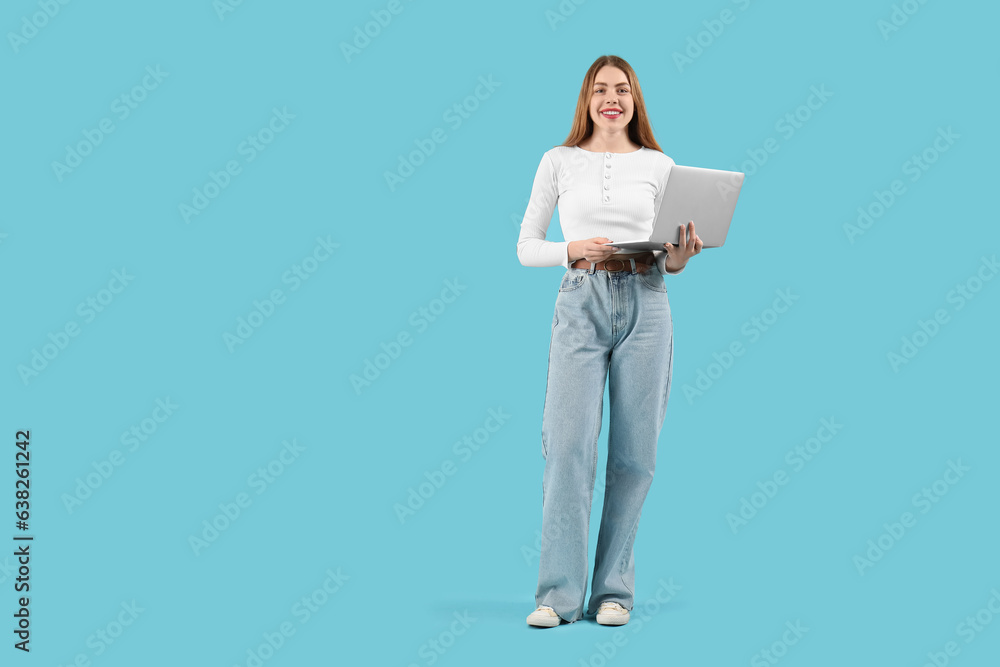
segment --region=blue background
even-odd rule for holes
[[[1000,586],[997,525],[996,333],[1000,286],[982,260],[996,257],[997,5],[985,2],[906,4],[913,15],[889,34],[878,27],[895,12],[892,2],[502,3],[390,3],[246,2],[220,13],[209,0],[171,3],[72,2],[46,18],[42,3],[18,0],[3,7],[4,211],[0,232],[3,327],[2,365],[5,542],[13,534],[14,433],[31,430],[31,654],[21,655],[7,631],[3,653],[30,664],[199,665],[275,665],[365,664],[432,665],[768,664],[761,650],[780,652],[782,665],[924,664],[953,640],[960,667],[998,664],[1000,623],[986,605]],[[657,465],[636,543],[636,607],[631,624],[617,631],[586,620],[546,632],[526,627],[536,583],[543,463],[540,433],[552,308],[563,269],[522,267],[514,255],[518,231],[541,154],[566,139],[585,69],[602,53],[623,56],[637,71],[657,141],[676,162],[748,173],[726,247],[702,251],[679,277],[666,276],[675,328],[675,375]],[[852,244],[844,230],[897,179],[907,188]],[[115,127],[61,180],[52,166],[107,118]],[[789,479],[735,532],[726,519],[780,470]],[[785,454],[817,434],[824,417],[843,426],[803,468],[796,470]],[[232,159],[240,171],[186,222],[180,210]],[[275,107],[294,116],[251,161],[240,144],[269,126]],[[889,362],[940,308],[949,317],[904,365]],[[8,620],[16,607],[14,557],[0,560],[0,607]],[[437,130],[442,141],[392,188],[385,178]],[[113,100],[143,84],[148,67],[166,73],[123,118]],[[929,504],[913,498],[945,476],[951,460],[969,469]],[[914,181],[904,165],[925,151],[936,160]],[[148,436],[132,451],[120,438],[145,420]],[[799,297],[783,314],[768,313],[780,289]],[[241,343],[226,345],[242,318],[259,323]],[[275,289],[283,299],[267,317],[250,315]],[[285,623],[294,630],[274,651],[258,650]],[[680,587],[668,604],[654,603],[660,579]],[[199,550],[190,543],[213,521],[224,528]],[[891,547],[865,568],[857,564],[880,538]],[[906,511],[916,519],[897,539],[885,533]],[[833,94],[816,109],[804,108],[815,85]],[[507,415],[501,428],[483,438],[490,409]],[[790,137],[778,123],[796,111],[805,119]],[[250,501],[232,521],[221,513],[242,494]],[[959,309],[953,297],[959,284],[979,291]],[[300,449],[287,465],[272,463],[292,440]],[[934,139],[949,128],[958,138],[937,154]],[[105,480],[96,470],[117,451],[120,463]],[[718,360],[738,340],[746,351],[725,366]],[[603,495],[593,498],[591,554]],[[789,647],[786,622],[809,629]],[[89,498],[66,504],[90,474]],[[92,320],[77,304],[104,298]],[[123,603],[142,612],[117,627]],[[178,406],[158,423],[157,399]],[[779,150],[749,163],[771,137]],[[295,265],[313,269],[306,281],[290,280]],[[382,368],[356,389],[368,361]],[[959,626],[982,609],[978,632]],[[340,577],[339,590],[322,592],[331,572]],[[57,347],[67,321],[80,328]],[[321,599],[307,617],[295,605]],[[250,477],[270,463],[276,477]],[[606,461],[606,412],[599,465]],[[556,215],[548,238],[562,240]],[[455,443],[480,436],[478,450]],[[678,67],[675,53],[696,55]]]

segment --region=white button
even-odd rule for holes
[[[604,198],[604,202],[609,202],[610,197],[607,195],[605,195]]]
[[[610,179],[611,175],[608,173],[606,173],[605,176],[606,179]]]
[[[608,152],[606,154],[606,158],[610,159],[612,157],[612,153]]]
[[[610,168],[612,166],[610,162],[606,163],[606,168]]]
[[[609,184],[605,184],[604,189],[607,190],[611,187],[610,186]]]

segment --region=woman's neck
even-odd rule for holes
[[[627,135],[615,137],[606,137],[593,134],[578,145],[585,150],[596,152],[603,152],[626,153],[640,150],[642,146],[634,144]]]

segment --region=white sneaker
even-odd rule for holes
[[[555,613],[552,607],[543,605],[539,605],[536,610],[526,617],[529,625],[540,627],[553,627],[559,625],[562,619]]]
[[[623,606],[616,602],[605,602],[601,604],[596,617],[597,623],[604,625],[624,625],[629,621],[630,613]]]

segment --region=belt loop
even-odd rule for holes
[[[588,270],[588,274],[592,275],[594,274],[596,269],[596,265],[594,262],[590,262],[590,269]]]
[[[632,275],[636,274],[635,262],[634,258],[630,257],[631,271]]]

